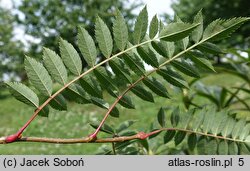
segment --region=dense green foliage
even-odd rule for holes
[[[174,1],[172,5],[171,6],[177,15],[182,18],[186,21],[191,21],[193,16],[194,16],[201,8],[204,16],[204,25],[207,25],[214,20],[218,18],[225,19],[233,17],[242,17],[240,16],[246,17],[250,15],[250,9],[248,8],[250,5],[250,1],[246,0],[207,0],[206,1],[196,0],[188,1],[190,0],[177,0],[179,1]],[[232,46],[239,46],[243,47],[247,46],[249,47],[250,24],[248,23],[247,23],[239,29],[239,31],[226,41],[224,41],[224,44],[228,44]],[[166,18],[169,18],[168,14]]]
[[[95,26],[95,38],[100,51],[106,59],[98,63],[96,56],[97,49],[92,37],[84,28],[80,27],[77,37],[83,58],[89,65],[87,70],[82,71],[82,60],[74,46],[60,38],[60,56],[54,51],[47,48],[43,48],[43,60],[40,62],[30,57],[25,58],[25,69],[30,82],[33,88],[32,89],[20,83],[6,83],[14,97],[32,107],[42,116],[48,116],[50,107],[59,110],[67,110],[67,102],[72,101],[82,104],[93,104],[109,111],[105,114],[115,117],[120,117],[120,109],[125,108],[131,109],[136,108],[136,104],[131,96],[131,92],[142,100],[154,103],[157,96],[169,98],[168,88],[172,86],[181,91],[188,91],[191,87],[186,78],[192,79],[215,70],[206,55],[216,53],[222,53],[214,42],[225,38],[232,34],[241,25],[250,19],[246,17],[242,17],[223,20],[218,19],[212,22],[208,26],[204,26],[202,16],[200,12],[195,16],[193,23],[184,23],[180,18],[176,18],[174,22],[159,27],[160,22],[155,16],[150,23],[149,34],[147,34],[148,22],[147,10],[145,6],[138,16],[135,23],[132,36],[130,39],[128,29],[121,13],[117,10],[112,31],[101,18],[97,15]],[[249,139],[250,127],[245,119],[238,120],[231,109],[223,109],[218,107],[218,112],[213,106],[202,104],[207,106],[182,110],[178,107],[171,108],[170,115],[166,115],[164,107],[159,110],[157,117],[160,126],[154,126],[149,130],[158,132],[153,134],[148,138],[154,138],[162,131],[167,131],[164,136],[164,144],[173,139],[176,146],[182,143],[186,136],[190,154],[196,148],[199,154],[249,154]],[[142,154],[138,147],[129,145],[136,142],[147,151],[149,151],[148,143],[146,139],[141,140],[136,139],[129,141],[115,143],[113,149],[120,154]],[[112,137],[129,136],[135,134],[139,131],[126,131],[135,121],[126,121],[118,126],[111,127],[105,123],[101,125],[101,131]],[[111,106],[102,94],[106,92],[116,100]],[[145,71],[143,62],[154,68],[149,71]],[[98,128],[99,122],[90,124],[94,129]],[[105,154],[111,154],[111,150],[105,150]],[[120,32],[120,28],[124,28],[125,32]],[[122,107],[116,107],[118,102]],[[109,64],[110,68],[102,65]],[[60,86],[59,90],[53,85]]]

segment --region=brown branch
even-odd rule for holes
[[[221,136],[217,135],[210,134],[201,132],[196,132],[196,131],[178,128],[162,128],[148,133],[140,132],[134,135],[130,136],[115,137],[111,138],[93,139],[91,137],[81,138],[67,139],[55,138],[35,137],[24,137],[20,138],[14,142],[11,143],[22,142],[32,142],[47,143],[62,144],[66,144],[85,143],[111,143],[128,141],[137,139],[141,139],[142,140],[147,138],[160,132],[165,131],[180,131],[185,132],[189,134],[193,134],[192,133],[202,136],[212,137],[218,139],[229,141],[232,141],[242,143],[246,143],[246,141]],[[6,137],[1,137],[0,140],[0,144],[6,144],[7,142],[5,141]]]
[[[56,138],[37,137],[22,137],[11,143],[20,142],[39,142],[48,143],[63,144],[67,144],[84,143],[105,143],[120,142],[132,140],[136,139],[140,139],[145,138],[141,135],[145,135],[142,133],[138,133],[138,134],[131,136],[115,137],[111,138],[97,139],[92,139],[91,137],[81,138],[68,139]],[[0,140],[0,144],[6,144],[7,142],[5,141],[6,137],[1,137]]]

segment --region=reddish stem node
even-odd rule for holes
[[[7,137],[6,137],[5,141],[6,143],[10,143],[14,142],[20,138],[21,138],[21,133],[19,136],[19,133],[17,133],[12,135],[11,135]]]
[[[26,127],[23,127],[16,133],[6,137],[5,142],[7,143],[11,143],[16,141],[22,137],[22,134],[25,128]]]
[[[140,132],[138,133],[137,134],[138,138],[142,140],[143,140],[149,137],[150,136],[146,133],[144,132]]]
[[[88,137],[90,141],[96,140],[97,138],[97,134],[95,133],[92,134],[91,133]]]

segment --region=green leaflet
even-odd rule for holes
[[[189,37],[186,37],[181,40],[177,42],[177,44],[180,48],[182,50],[186,50],[188,46],[189,42]]]
[[[230,135],[234,128],[235,122],[232,118],[229,117],[227,120],[227,123],[224,128],[221,132],[223,137],[226,137]]]
[[[58,95],[53,99],[51,100],[49,104],[50,104],[51,107],[55,109],[60,111],[67,110],[67,104],[66,100],[63,96],[63,95],[60,94]]]
[[[213,123],[215,122],[215,116],[216,112],[215,109],[209,108],[206,112],[204,118],[203,127],[203,131],[206,133],[210,132],[213,127]]]
[[[151,44],[155,51],[160,55],[164,57],[168,57],[167,51],[166,48],[164,48],[161,42],[156,41],[152,41]]]
[[[197,142],[197,137],[195,133],[191,133],[193,134],[188,135],[188,141],[187,139],[188,143],[188,146],[190,150],[194,150],[196,146]]]
[[[82,63],[81,59],[79,55],[73,46],[73,45],[66,41],[61,38],[59,44],[61,57],[64,63],[69,70],[75,75],[80,75],[82,71]]]
[[[115,73],[118,78],[119,76],[119,79],[126,83],[131,83],[132,81],[129,75],[128,76],[129,72],[125,70],[123,64],[122,65],[122,60],[115,58],[117,59],[110,60],[109,63],[110,67],[111,67],[113,72]]]
[[[25,65],[25,69],[27,73],[29,80],[32,84],[38,91],[44,95],[49,96],[51,96],[52,92],[52,81],[50,76],[49,75],[49,74],[42,64],[34,59],[26,56],[24,63]]]
[[[91,99],[92,103],[100,107],[105,109],[109,109],[109,104],[105,101],[102,99],[94,97],[91,97]]]
[[[148,14],[146,6],[145,6],[139,14],[136,20],[133,34],[133,40],[134,44],[138,44],[142,41],[146,34],[148,25]]]
[[[39,112],[38,113],[39,116],[44,117],[48,117],[49,115],[49,105],[44,106],[46,107],[41,108]],[[39,105],[35,108],[37,108],[34,112],[37,110],[38,110],[39,106],[42,106],[40,105],[44,104],[44,102],[50,97],[46,96],[43,96],[45,95],[40,94],[39,101]]]
[[[191,121],[191,126],[195,132],[196,131],[197,131],[199,127],[200,127],[203,122],[205,114],[205,108],[201,109],[203,110],[199,110],[199,111],[194,113],[192,123]]]
[[[220,40],[227,37],[236,30],[245,22],[249,20],[250,20],[250,18],[242,17],[237,17],[239,18],[234,18],[226,20],[222,20],[218,19],[209,24],[207,27],[204,31],[202,40],[204,40],[215,41]]]
[[[166,26],[164,24],[160,19],[159,24],[159,31],[160,31]]]
[[[240,134],[239,139],[241,140],[245,140],[246,138],[250,133],[250,123],[248,123],[248,125],[247,123],[245,127],[244,125],[244,127]]]
[[[84,91],[80,85],[77,84],[73,84],[71,85],[62,92],[64,93],[62,93],[65,98],[71,101],[74,101],[81,104],[86,104],[90,103],[90,101],[88,97],[86,95]]]
[[[50,107],[46,106],[45,107],[41,109],[41,110],[38,114],[39,116],[44,117],[48,117],[49,113],[49,108]]]
[[[217,132],[218,135],[219,133],[222,134],[222,132],[227,125],[228,123],[227,122],[229,117],[227,112],[226,111],[222,111],[223,114],[224,112],[224,116],[219,118],[220,119],[222,119],[219,125]]]
[[[216,140],[214,139],[211,140],[206,142],[206,150],[208,155],[213,155],[217,154],[217,150],[218,146]]]
[[[103,97],[101,88],[99,87],[101,86],[99,86],[97,81],[94,81],[93,77],[92,79],[91,76],[86,75],[85,77],[84,75],[84,77],[80,79],[80,84],[85,91],[90,95],[96,97],[101,98]]]
[[[239,137],[245,126],[246,122],[244,119],[242,119],[236,123],[232,132],[232,138],[235,139]]]
[[[112,97],[117,98],[119,95],[119,90],[117,89],[112,89],[109,87],[105,87],[105,85],[104,84],[100,84],[100,85],[102,88],[102,89],[107,91]]]
[[[240,143],[239,145],[240,155],[249,155],[250,153],[250,151],[244,143]]]
[[[109,104],[105,101],[103,99],[95,97],[91,97],[91,102],[96,105],[104,109],[108,109],[107,110],[109,109]],[[119,111],[116,107],[114,108],[113,109],[110,114],[111,116],[115,117],[119,117]]]
[[[186,37],[181,40],[177,42],[181,48],[182,50],[186,50],[187,47],[189,42],[189,37]],[[175,21],[176,22],[183,23],[183,22],[176,14],[174,19]]]
[[[107,58],[109,58],[111,55],[113,47],[113,42],[111,34],[109,29],[102,19],[98,16],[97,15],[95,26],[95,31],[96,39],[98,43],[100,49],[103,55]]]
[[[154,101],[153,95],[142,87],[143,86],[138,85],[136,86],[134,86],[131,90],[135,95],[139,97],[143,100],[151,102],[155,102]]]
[[[215,135],[217,135],[221,133],[225,126],[227,122],[226,123],[228,116],[226,112],[227,111],[219,111],[221,112],[217,112],[217,114],[215,116],[215,121],[217,121],[213,123],[213,128],[212,126],[211,132]]]
[[[239,150],[238,147],[237,143],[233,142],[229,143],[229,148],[228,146],[229,152],[228,154],[231,155],[238,155]]]
[[[36,94],[29,88],[25,85],[21,83],[13,82],[7,82],[6,84],[8,85],[10,92],[16,99],[26,104],[37,108],[39,105],[39,100]]]
[[[154,52],[148,47],[138,47],[137,50],[138,53],[143,60],[145,62],[149,65],[150,65],[156,68],[159,66],[158,60]]]
[[[180,144],[184,139],[186,135],[186,132],[180,131],[178,131],[175,136],[174,139],[174,141],[176,146]]]
[[[198,43],[202,37],[203,31],[203,20],[202,11],[200,10],[194,18],[193,24],[194,23],[200,23],[200,25],[196,27],[193,31],[191,36],[192,40],[196,43]]]
[[[182,76],[175,72],[170,69],[164,70],[166,69],[161,69],[156,72],[163,77],[166,81],[173,85],[177,87],[183,88],[187,88],[189,87],[187,82],[186,82]]]
[[[161,126],[162,127],[164,128],[166,126],[166,122],[165,113],[164,109],[161,107],[159,111],[157,116],[158,122]]]
[[[171,119],[170,117],[171,121],[171,123],[173,127],[177,127],[178,123],[179,125],[180,117],[180,110],[178,106],[177,108],[175,108],[171,115]]]
[[[228,142],[224,140],[223,139],[220,143],[219,141],[218,148],[218,154],[221,155],[227,155],[228,153]]]
[[[131,109],[135,109],[135,106],[132,101],[130,97],[126,95],[125,95],[119,100],[119,104],[126,108]]]
[[[207,146],[206,148],[207,140],[205,136],[201,136],[200,138],[199,136],[199,139],[197,143],[197,150],[199,155],[203,154],[204,155],[208,154],[207,151]]]
[[[193,109],[188,110],[190,111],[184,112],[180,115],[180,120],[178,126],[177,126],[178,128],[189,129],[190,125],[190,123],[193,119],[193,114],[195,110]]]
[[[116,150],[119,150],[118,152],[120,153],[118,154],[128,154],[133,155],[138,154],[138,150],[134,147],[128,147],[129,145],[133,143],[138,142],[138,140],[130,140],[132,141],[120,142],[116,143],[115,146]],[[111,153],[105,153],[108,154],[112,154],[112,150],[108,151]],[[126,150],[123,150],[124,149]]]
[[[188,53],[188,58],[190,58],[197,66],[207,69],[211,71],[216,72],[214,69],[214,68],[211,63],[205,56],[205,55],[199,52],[194,51],[192,52],[188,52],[187,55]]]
[[[107,89],[111,89],[112,90],[117,91],[117,89],[114,82],[113,83],[112,77],[111,79],[108,73],[104,67],[99,67],[94,70],[94,74],[99,82]]]
[[[159,54],[163,57],[168,58],[174,57],[173,56],[173,55],[175,51],[175,47],[174,42],[166,42],[162,41],[162,42],[153,41],[152,43],[151,41],[152,46],[156,51]]]
[[[123,51],[125,48],[127,44],[128,38],[128,29],[124,18],[119,10],[117,10],[117,13],[116,18],[113,24],[113,30],[114,40],[119,50]]]
[[[119,118],[120,114],[118,108],[116,107],[114,107],[110,113],[110,116],[117,118]]]
[[[161,39],[165,41],[174,41],[174,42],[182,39],[188,36],[199,24],[193,24],[178,22],[174,23],[171,23],[164,27],[161,31],[159,35],[159,39]]]
[[[143,81],[144,84],[151,90],[156,94],[163,97],[168,98],[169,98],[169,95],[166,88],[158,81],[154,78],[150,79],[151,78],[145,78]]]
[[[150,23],[149,30],[149,35],[150,39],[153,39],[156,35],[158,32],[158,30],[159,24],[158,19],[156,14],[152,19]]]
[[[67,82],[68,77],[67,75],[67,71],[60,57],[53,51],[49,49],[45,48],[44,47],[43,54],[43,61],[46,68],[47,69],[54,80],[62,85],[65,85]]]
[[[223,51],[216,45],[212,43],[208,42],[205,42],[203,43],[198,46],[197,45],[197,49],[198,49],[203,52],[205,52],[216,55],[219,54],[223,53]]]
[[[183,60],[180,62],[176,60],[174,61],[172,61],[171,64],[172,65],[178,70],[184,74],[185,74],[192,77],[199,78],[200,76],[196,68],[192,65],[184,60]]]
[[[143,64],[140,58],[135,54],[131,54],[125,53],[123,56],[123,58],[126,64],[133,72],[139,76],[140,76],[144,75],[145,71],[144,65]]]
[[[250,148],[250,135],[248,135],[245,140],[245,143],[248,148]]]
[[[78,32],[78,45],[80,50],[83,55],[84,60],[85,60],[90,67],[92,67],[94,66],[96,62],[96,58],[97,54],[96,47],[94,41],[87,31],[82,27],[79,27]]]
[[[145,140],[140,140],[137,142],[141,144],[140,145],[146,149],[148,152],[149,150],[149,144],[147,140],[148,139],[143,139]],[[136,147],[135,149],[137,150]],[[135,154],[137,154],[136,152]]]
[[[164,144],[168,143],[169,142],[174,138],[176,131],[172,130],[169,130],[165,133],[164,138]]]

